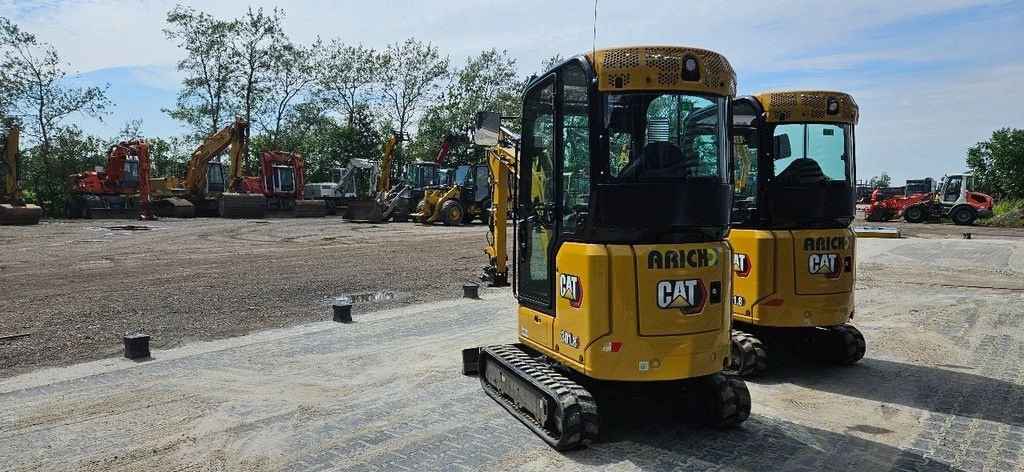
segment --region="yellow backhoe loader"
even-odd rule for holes
[[[0,225],[33,225],[38,223],[42,216],[42,208],[36,205],[24,203],[19,183],[20,179],[19,144],[20,130],[16,128],[11,128],[1,135],[3,155],[3,161],[5,173],[4,178],[4,192],[1,196],[3,200],[0,204]]]
[[[832,91],[788,91],[741,97],[734,101],[735,194],[729,241],[733,248],[733,288],[732,311],[734,324],[732,356],[734,369],[744,376],[765,370],[770,347],[799,347],[817,358],[839,364],[853,364],[865,355],[865,342],[861,333],[848,323],[854,316],[855,235],[850,227],[855,215],[855,158],[854,129],[859,117],[858,105],[848,94]]]
[[[578,447],[599,433],[598,405],[605,394],[661,400],[668,411],[684,410],[715,426],[736,426],[747,419],[751,400],[743,379],[726,369],[731,366],[730,339],[731,248],[726,241],[732,196],[729,112],[736,86],[735,73],[725,57],[704,49],[659,46],[602,49],[570,59],[531,81],[522,97],[521,136],[516,162],[516,203],[513,252],[518,343],[463,350],[463,372],[479,376],[484,392],[553,447],[560,450]],[[627,146],[627,163],[620,165],[623,145]],[[505,238],[497,223],[492,238]]]

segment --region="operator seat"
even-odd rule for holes
[[[775,183],[779,185],[796,185],[820,183],[831,180],[825,175],[820,166],[814,159],[808,158],[800,158],[793,161],[789,166],[776,176]]]
[[[618,177],[626,181],[641,182],[674,181],[681,181],[690,175],[689,166],[682,150],[673,143],[665,141],[656,141],[646,145],[641,152],[639,157],[625,167]]]

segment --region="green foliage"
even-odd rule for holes
[[[416,138],[409,147],[410,153],[419,159],[432,160],[436,155],[442,141],[451,134],[464,138],[474,125],[477,112],[484,111],[500,112],[505,116],[515,116],[519,111],[519,97],[526,82],[517,77],[516,61],[503,50],[490,49],[468,59],[466,65],[455,71],[453,80],[437,101],[426,109],[420,122]],[[456,145],[452,146],[447,159],[447,165],[479,163],[483,158],[482,150],[472,148],[467,139],[459,139]]]
[[[52,138],[52,142],[47,154],[41,145],[30,148],[21,152],[25,169],[23,185],[27,190],[26,195],[34,195],[34,202],[42,206],[49,215],[61,215],[69,195],[66,188],[66,177],[72,174],[93,169],[97,166],[105,166],[107,145],[106,141],[85,134],[77,127],[69,126],[57,129]]]
[[[1020,228],[1024,227],[1024,200],[1004,200],[997,203],[993,208],[993,217],[977,221],[979,224],[988,226],[1009,227],[1013,227]]]
[[[1018,129],[1003,128],[994,132],[990,140],[977,143],[968,149],[966,164],[973,171],[975,178],[975,189],[1001,199],[1024,199],[1024,130]]]
[[[168,26],[164,31],[167,39],[176,40],[179,48],[184,50],[183,58],[177,63],[177,70],[185,74],[175,108],[162,110],[168,115],[187,124],[191,128],[193,136],[198,139],[218,130],[225,124],[231,121],[230,110],[237,99],[230,89],[236,71],[229,47],[231,30],[231,22],[214,19],[211,15],[178,4],[167,15]]]
[[[384,51],[377,56],[379,77],[379,94],[383,113],[389,121],[392,130],[404,134],[423,106],[434,99],[443,82],[448,77],[449,58],[441,56],[436,46],[410,38],[403,42],[389,44]]]
[[[891,178],[886,172],[882,172],[879,176],[876,176],[869,179],[868,185],[872,188],[888,188],[891,184]]]

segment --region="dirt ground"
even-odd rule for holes
[[[341,295],[356,295],[354,312],[462,296],[461,285],[475,276],[486,262],[484,253],[486,227],[479,224],[454,228],[407,223],[374,225],[342,222],[339,218],[245,220],[204,219],[184,220],[164,219],[144,225],[148,230],[120,230],[108,228],[139,223],[115,220],[45,221],[34,227],[0,227],[0,337],[25,334],[29,336],[0,340],[0,379],[41,367],[62,365],[120,355],[122,333],[139,330],[151,335],[153,348],[165,349],[191,341],[221,338],[331,318],[330,300]]]

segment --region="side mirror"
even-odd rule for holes
[[[492,112],[478,112],[476,119],[476,128],[473,134],[473,143],[480,146],[491,147],[497,145],[500,132],[501,120],[501,114]]]
[[[773,136],[773,154],[775,160],[783,159],[791,157],[792,151],[789,136],[785,134]]]

